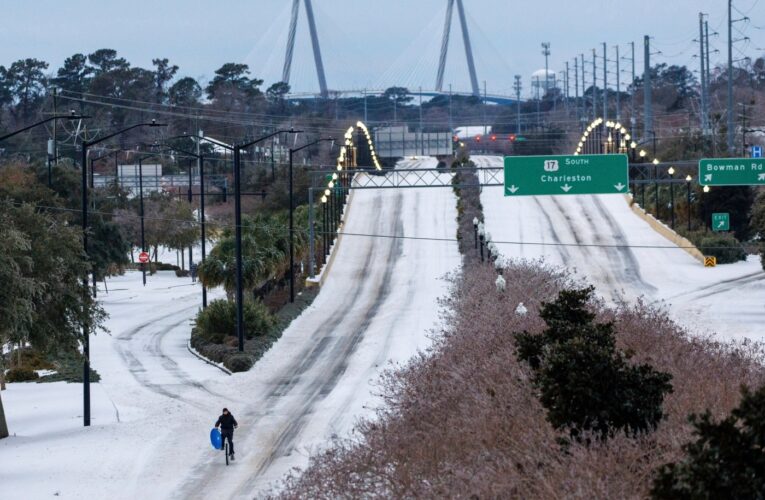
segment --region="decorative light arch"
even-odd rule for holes
[[[613,121],[606,121],[602,118],[595,118],[585,129],[577,145],[574,155],[585,154],[590,154],[627,153],[637,148],[637,144],[632,138],[625,127],[621,123]],[[593,151],[593,146],[597,146],[597,150]]]
[[[620,122],[606,121],[600,117],[592,121],[585,129],[577,145],[574,155],[587,154],[602,154],[600,153],[591,153],[586,151],[588,143],[587,143],[589,136],[598,131],[598,126],[605,125],[608,134],[605,144],[614,144],[614,149],[605,153],[613,152],[624,153],[632,152],[637,150],[638,145]],[[644,149],[640,148],[637,154],[641,159],[645,159],[649,153]],[[655,165],[661,163],[658,158],[649,158],[649,162]],[[710,191],[709,186],[704,186],[703,191],[706,193]]]
[[[366,125],[362,122],[358,121],[355,126],[349,126],[344,135],[344,143],[337,158],[337,164],[336,168],[338,172],[332,173],[332,179],[328,181],[321,199],[321,203],[327,203],[329,197],[339,177],[339,173],[346,171],[351,167],[351,152],[353,149],[353,134],[355,128],[359,128],[364,134],[368,144],[373,164],[376,170],[383,170],[374,148],[372,138]]]

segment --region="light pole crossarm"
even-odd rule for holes
[[[328,137],[326,138],[321,138],[309,143],[302,146],[298,148],[290,149],[290,153],[294,153],[304,149],[323,141],[334,141],[334,137]]]
[[[139,123],[128,127],[92,141],[84,141],[84,144],[88,147],[98,144],[112,138],[116,136],[127,132],[136,128],[147,126],[150,127],[165,127],[169,125],[165,124],[157,123],[153,120],[148,123]]]
[[[278,130],[272,133],[249,142],[240,144],[235,144],[234,147],[235,148],[243,149],[263,141],[280,134],[283,133],[297,134],[303,132],[300,130],[288,129],[290,130]]]
[[[81,119],[85,119],[90,118],[90,116],[82,115],[77,115],[71,114],[69,115],[55,115],[53,116],[17,130],[2,136],[0,136],[0,141],[7,139],[36,127],[55,120],[60,119],[68,119],[72,120]]]

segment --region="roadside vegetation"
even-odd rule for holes
[[[724,344],[707,337],[690,336],[660,308],[640,302],[611,309],[595,298],[591,286],[541,261],[482,262],[473,248],[473,218],[482,219],[477,190],[461,188],[459,194],[459,240],[464,259],[463,272],[452,277],[452,288],[441,304],[444,326],[433,332],[433,346],[404,365],[387,370],[378,382],[384,404],[372,416],[360,421],[349,438],[338,439],[312,456],[306,469],[292,472],[271,494],[278,498],[427,498],[450,497],[493,498],[748,498],[747,492],[759,491],[762,474],[754,469],[764,458],[758,430],[765,415],[765,405],[760,404],[765,376],[762,346],[752,343]],[[716,461],[717,456],[730,457],[730,461]]]
[[[511,262],[502,271],[507,283],[505,291],[497,291],[493,266],[477,266],[454,280],[452,294],[442,303],[448,327],[436,333],[434,347],[397,370],[390,371],[379,381],[385,404],[373,418],[359,422],[351,439],[335,442],[329,449],[314,455],[304,473],[291,475],[284,483],[280,498],[389,497],[643,498],[649,496],[654,480],[662,476],[669,489],[693,472],[694,455],[684,447],[697,439],[690,414],[708,414],[710,419],[723,420],[742,402],[740,386],[758,389],[765,380],[760,347],[750,344],[724,345],[707,338],[691,337],[661,310],[639,303],[612,311],[590,297],[574,307],[593,322],[568,324],[572,337],[547,353],[536,369],[524,359],[531,359],[522,348],[524,335],[549,336],[549,315],[562,311],[560,301],[582,292],[580,283],[540,262]],[[613,329],[613,345],[586,338],[605,324]],[[583,366],[582,355],[601,359],[600,364]],[[670,463],[679,463],[672,476],[660,471]],[[584,403],[560,406],[557,398]],[[761,420],[765,414],[759,406],[753,410]],[[598,391],[614,395],[601,401]],[[624,375],[605,378],[610,370]],[[762,448],[752,452],[762,461]],[[648,384],[636,383],[642,377],[647,377]],[[516,312],[522,302],[526,314]],[[756,440],[755,431],[743,431]],[[567,346],[579,345],[573,352]]]

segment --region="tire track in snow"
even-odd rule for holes
[[[200,409],[206,408],[187,399],[179,392],[170,390],[171,386],[191,387],[206,392],[211,395],[220,397],[224,396],[211,391],[199,382],[193,379],[169,356],[162,350],[161,343],[164,336],[174,329],[189,321],[188,312],[197,308],[198,304],[175,310],[169,314],[153,318],[117,336],[115,346],[117,352],[125,363],[130,373],[141,386],[163,396],[180,401]],[[144,364],[134,352],[138,350],[142,351],[150,356],[156,356],[167,374],[177,380],[175,384],[157,383],[151,380],[151,376]],[[139,335],[160,321],[175,318],[179,315],[183,315],[182,319],[169,325],[158,326],[156,330],[149,333],[149,342],[137,343]]]
[[[385,270],[379,286],[373,285],[375,292],[373,301],[362,310],[361,323],[345,329],[355,332],[351,335],[340,339],[326,357],[330,361],[323,371],[328,372],[326,379],[314,381],[310,386],[307,395],[296,416],[289,421],[270,448],[266,460],[255,470],[253,475],[245,484],[238,488],[237,493],[241,495],[252,492],[260,476],[265,472],[275,459],[285,455],[292,450],[294,441],[306,423],[306,419],[317,402],[330,394],[347,368],[351,356],[363,338],[365,333],[377,315],[382,305],[390,294],[394,265],[401,255],[402,243],[400,239],[389,239],[386,250],[387,256]],[[396,196],[394,217],[396,234],[403,234],[401,223],[401,193]],[[363,271],[367,277],[371,274],[369,258]],[[343,310],[351,310],[354,306],[348,307],[343,305]],[[363,281],[369,286],[369,279]]]

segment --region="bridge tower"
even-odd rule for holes
[[[319,82],[321,96],[327,98],[328,92],[317,32],[311,1],[312,0],[304,0],[305,9],[308,22],[317,74]],[[290,23],[283,70],[282,81],[285,83],[289,83],[296,31],[299,9],[300,0],[293,0]]]
[[[447,0],[447,7],[438,70],[435,91],[442,92],[445,65],[448,48],[453,6],[456,1],[457,5],[463,39],[473,95],[480,96],[480,90],[478,84],[470,40],[464,9],[462,1],[463,0]]]

